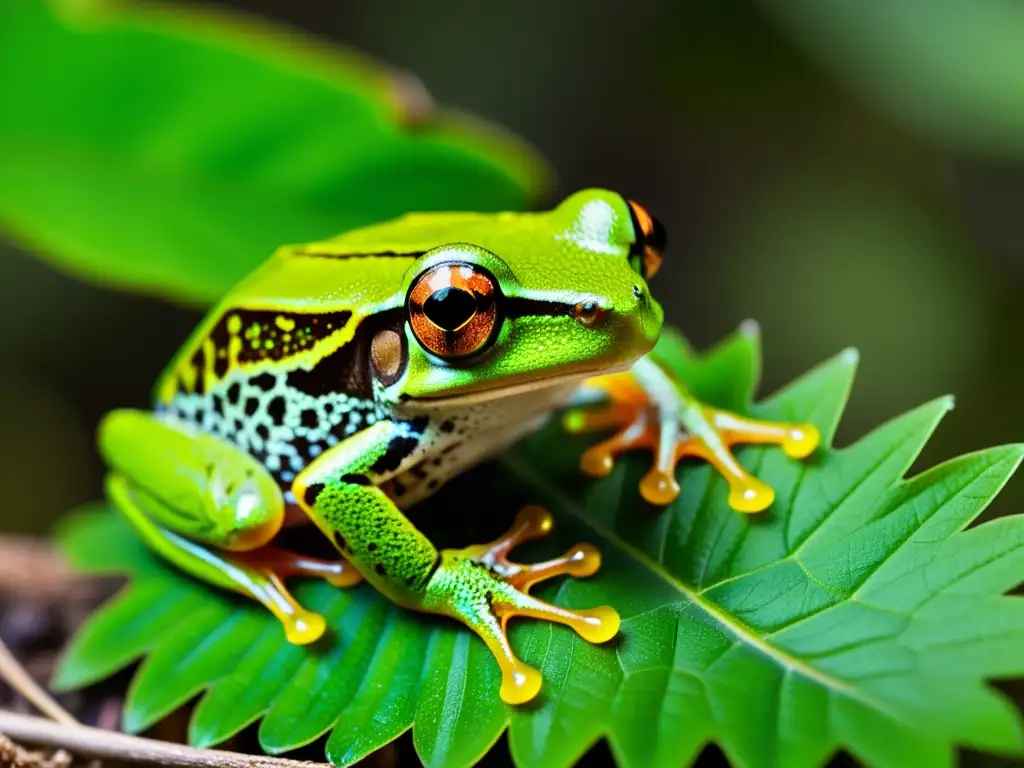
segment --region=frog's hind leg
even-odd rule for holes
[[[610,402],[597,410],[574,409],[567,412],[563,422],[570,432],[581,433],[616,427],[617,432],[610,438],[589,448],[581,457],[581,469],[587,474],[600,477],[609,474],[618,455],[633,449],[646,449],[654,455],[654,464],[640,482],[641,495],[651,504],[664,505],[674,500],[680,491],[675,475],[676,464],[685,457],[694,457],[708,461],[729,482],[729,505],[737,511],[751,513],[765,510],[774,500],[773,489],[748,473],[732,453],[732,446],[743,444],[777,444],[791,458],[804,458],[814,451],[821,437],[814,425],[759,421],[704,405],[669,371],[650,355],[637,363],[630,372],[592,379],[588,385],[604,392]]]
[[[342,588],[353,586],[362,581],[362,575],[349,563],[343,559],[331,561],[316,558],[276,547],[271,544],[249,552],[231,554],[231,559],[239,563],[282,579],[293,577],[301,577],[321,579],[334,586]]]
[[[132,485],[125,477],[113,474],[107,478],[107,490],[109,498],[127,519],[147,546],[188,574],[207,583],[245,595],[260,602],[281,622],[288,640],[295,644],[308,644],[320,638],[326,627],[323,617],[302,607],[283,584],[283,577],[291,574],[314,575],[291,566],[281,568],[283,559],[275,554],[265,561],[259,550],[246,553],[229,553],[208,548],[157,524],[154,519],[167,512],[162,503]],[[336,582],[353,571],[347,563],[333,564],[335,569],[330,578]]]
[[[104,420],[99,435],[100,446],[112,470],[107,479],[108,496],[150,548],[194,577],[258,600],[281,621],[289,641],[300,645],[316,641],[325,631],[324,618],[303,608],[288,591],[283,580],[291,576],[320,577],[337,586],[349,586],[362,578],[348,562],[326,562],[282,550],[269,544],[280,530],[284,517],[284,502],[280,488],[256,460],[233,445],[183,424],[135,411],[116,411]]]

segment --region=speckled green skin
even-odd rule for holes
[[[374,586],[400,604],[417,608],[425,593],[429,577],[438,559],[438,553],[433,544],[398,511],[395,504],[377,484],[382,477],[371,468],[385,455],[393,440],[415,439],[407,424],[381,421],[342,444],[298,479],[296,494],[312,507],[310,516],[347,559],[354,563]]]
[[[456,616],[494,643],[502,605],[540,611],[536,600],[509,585],[500,570],[479,563],[471,550],[439,552],[399,511],[433,492],[444,481],[525,433],[584,377],[627,366],[651,349],[661,329],[662,312],[628,258],[636,237],[628,205],[620,195],[603,190],[585,190],[548,212],[488,214],[462,213],[413,214],[326,241],[283,248],[229,294],[196,330],[157,383],[155,414],[115,411],[101,425],[100,445],[110,468],[109,495],[150,545],[194,576],[254,597],[285,618],[300,611],[271,572],[235,554],[258,550],[275,536],[287,511],[304,511],[366,580],[401,605]],[[406,297],[417,277],[436,265],[455,261],[476,265],[493,275],[500,287],[502,319],[486,352],[467,360],[441,361],[421,346],[404,318]],[[402,339],[401,372],[385,378],[371,364],[367,348],[380,328],[392,328]],[[571,310],[587,301],[603,310],[601,323],[580,323]],[[288,635],[306,643],[317,633],[303,624]]]

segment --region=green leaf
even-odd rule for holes
[[[431,110],[429,97],[413,79],[299,34],[231,14],[147,2],[107,12],[93,9],[75,27],[56,18],[40,0],[0,1],[0,226],[60,266],[94,280],[199,303],[211,303],[282,243],[309,241],[415,210],[464,209],[487,211],[524,208],[546,184],[548,170],[529,148],[494,128],[460,115]]]
[[[845,449],[826,447],[804,462],[789,460],[778,449],[744,448],[739,459],[777,490],[776,504],[764,514],[744,517],[726,507],[726,484],[705,465],[688,464],[680,470],[681,498],[662,512],[641,502],[636,488],[648,459],[629,455],[605,480],[585,480],[575,470],[585,439],[562,435],[554,423],[521,444],[497,465],[472,473],[427,506],[417,520],[438,522],[463,543],[480,526],[477,481],[510,516],[521,501],[549,504],[558,521],[552,539],[523,547],[522,560],[532,560],[584,539],[596,543],[605,555],[601,572],[593,579],[555,583],[541,594],[573,608],[610,602],[623,616],[621,636],[607,646],[590,646],[565,628],[524,620],[513,626],[512,645],[545,675],[540,700],[516,709],[498,701],[498,668],[480,641],[453,623],[395,608],[366,585],[348,591],[301,583],[301,599],[329,616],[334,640],[311,650],[288,646],[274,620],[248,603],[192,582],[156,561],[113,514],[95,510],[73,517],[60,533],[65,551],[86,571],[120,569],[132,578],[126,593],[98,611],[68,649],[55,680],[59,688],[79,687],[145,656],[127,698],[125,725],[139,731],[190,698],[200,696],[190,729],[193,743],[212,746],[261,718],[260,738],[267,751],[283,752],[329,732],[325,748],[331,761],[348,766],[412,727],[415,747],[426,766],[471,766],[506,731],[517,766],[569,767],[595,742],[607,738],[619,765],[642,768],[688,764],[708,742],[716,742],[738,767],[817,766],[841,749],[874,766],[952,766],[956,746],[1024,755],[1024,730],[1018,711],[985,680],[1024,674],[1024,601],[1003,595],[1024,575],[1024,516],[1005,517],[966,530],[1017,468],[1024,448],[1010,445],[962,456],[911,478],[903,477],[952,403],[941,398],[896,418]],[[845,351],[762,403],[750,402],[761,360],[756,327],[749,325],[706,355],[697,355],[674,333],[665,334],[659,350],[702,396],[758,417],[814,421],[830,444],[852,382],[857,355]]]
[[[903,0],[894,3],[881,0],[834,0],[824,3],[813,0],[761,0],[767,11],[804,49],[874,103],[913,128],[945,143],[989,155],[1019,157],[1024,153],[1024,103],[1020,85],[1024,78],[1024,47],[1020,43],[1024,30],[1024,6],[1003,0],[975,0],[966,4],[957,0]]]

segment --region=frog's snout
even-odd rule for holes
[[[651,350],[659,337],[663,320],[663,309],[653,298],[643,282],[637,282],[623,292],[615,299],[607,303],[596,300],[579,302],[572,313],[576,322],[585,329],[595,331],[593,342],[601,351],[592,357],[601,357],[608,366],[618,366],[630,364]]]
[[[638,337],[641,346],[645,347],[645,353],[657,341],[662,327],[664,315],[661,306],[652,296],[644,284],[637,282],[632,286],[632,295],[633,303],[624,313],[631,333]]]
[[[659,302],[655,300],[648,291],[642,291],[642,296],[639,300],[641,305],[640,312],[642,329],[646,339],[653,345],[659,337],[664,321],[664,312]]]

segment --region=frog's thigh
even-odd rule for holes
[[[111,501],[128,520],[145,544],[189,575],[218,587],[236,592],[252,598],[263,604],[282,624],[289,641],[296,644],[307,644],[320,638],[326,627],[324,619],[319,615],[306,610],[292,597],[276,573],[251,565],[240,559],[242,555],[219,552],[170,531],[153,520],[174,515],[163,503],[136,486],[125,476],[112,472],[107,478],[107,493]]]
[[[196,541],[231,551],[248,551],[267,544],[280,530],[284,517],[285,506],[281,490],[269,473],[256,459],[233,445],[181,422],[134,410],[117,410],[108,415],[101,424],[98,437],[101,450],[112,472],[125,479],[136,494],[135,504],[143,507],[147,515],[161,526]]]
[[[108,496],[149,547],[187,573],[210,584],[242,594],[259,601],[280,620],[291,643],[303,644],[315,641],[325,632],[324,619],[300,606],[284,586],[282,577],[294,574],[319,576],[342,586],[354,582],[352,569],[345,563],[320,563],[264,545],[280,530],[285,508],[280,489],[260,463],[234,446],[183,424],[138,411],[122,410],[110,414],[101,424],[99,438],[101,449],[112,470],[107,479]]]

